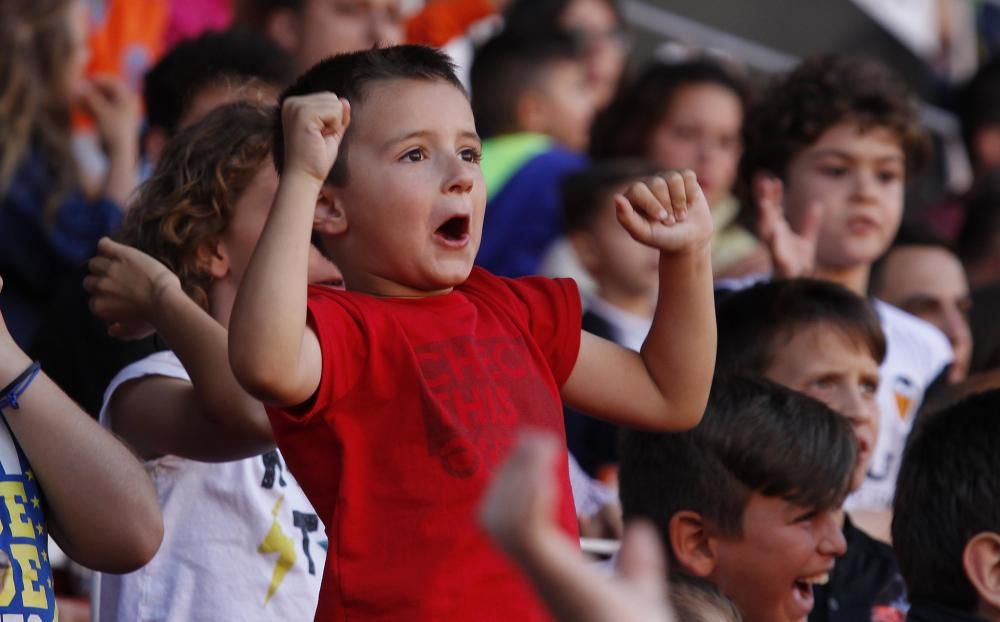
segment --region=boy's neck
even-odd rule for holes
[[[613,288],[606,288],[598,284],[597,292],[597,296],[606,303],[623,311],[642,317],[651,318],[655,310],[655,297],[647,294],[634,294],[617,291]]]
[[[814,274],[814,278],[834,282],[846,288],[863,297],[867,297],[867,293],[871,269],[870,265],[865,264],[846,268],[838,268],[818,265]]]

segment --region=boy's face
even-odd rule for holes
[[[957,257],[943,247],[911,245],[893,248],[886,257],[875,295],[884,300],[935,325],[948,337],[954,350],[955,360],[949,373],[949,381],[958,382],[965,377],[969,368],[972,350],[972,340],[968,319],[971,302],[969,287],[963,267]]]
[[[663,119],[650,138],[650,158],[665,169],[691,169],[695,171],[699,182],[711,205],[715,205],[729,194],[735,181],[739,159],[742,152],[741,130],[743,118],[742,105],[739,98],[730,90],[714,83],[692,83],[677,90]]]
[[[485,188],[479,163],[481,145],[467,98],[459,89],[443,81],[391,80],[370,85],[363,103],[353,108],[347,156],[347,183],[343,186],[330,189],[347,218],[346,232],[327,239],[344,273],[347,288],[385,296],[424,296],[448,291],[468,278],[480,243],[485,205]]]
[[[814,604],[812,584],[826,581],[836,558],[845,552],[846,544],[835,513],[804,508],[779,498],[752,493],[743,515],[743,534],[738,538],[715,536],[708,545],[715,548],[716,564],[709,578],[737,605],[747,622],[786,622],[806,620]]]
[[[220,249],[224,252],[228,268],[228,275],[233,284],[237,286],[240,282],[265,225],[278,185],[278,176],[271,160],[267,159],[260,167],[250,183],[234,204],[231,219],[220,239]],[[310,250],[308,279],[310,283],[320,283],[339,284],[341,277],[339,270],[313,246]]]
[[[823,208],[822,224],[817,242],[817,267],[833,270],[844,270],[870,265],[886,250],[897,232],[902,214],[904,198],[905,160],[898,138],[888,129],[877,127],[864,130],[855,122],[843,122],[830,128],[814,143],[793,158],[785,175],[785,212],[793,229],[801,230],[802,219],[811,203],[819,202]]]
[[[586,269],[595,279],[602,297],[611,302],[645,297],[652,304],[659,282],[659,251],[635,241],[618,221],[612,199],[612,193],[608,193],[605,200],[606,205],[601,206],[588,230],[573,234],[575,247]],[[624,192],[627,186],[623,185],[613,192]]]
[[[294,17],[295,33],[289,42],[295,47],[291,51],[296,60],[299,71],[304,71],[325,58],[342,53],[368,49],[378,45],[387,46],[403,43],[403,18],[399,0],[304,0],[302,10]]]
[[[582,63],[571,61],[560,61],[552,64],[551,68],[544,72],[544,80],[534,95],[537,119],[535,129],[547,134],[558,142],[571,149],[579,151],[585,150],[589,141],[589,131],[595,111],[595,106],[593,93],[587,82],[585,69]]]
[[[880,375],[878,364],[863,344],[852,339],[840,329],[826,323],[816,323],[795,330],[786,341],[773,345],[775,359],[764,373],[768,379],[811,396],[847,418],[851,424],[858,442],[858,456],[851,483],[852,490],[856,490],[864,480],[878,437],[880,425],[880,413],[876,398]]]

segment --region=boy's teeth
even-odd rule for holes
[[[802,582],[814,585],[826,585],[829,581],[829,573],[824,573],[824,574],[806,578],[801,579]]]

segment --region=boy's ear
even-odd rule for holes
[[[336,190],[328,184],[324,184],[318,197],[315,210],[313,228],[322,234],[333,236],[345,233],[348,228],[347,215],[342,202],[337,195]]]
[[[280,8],[272,11],[268,16],[264,25],[264,30],[267,36],[286,52],[293,53],[298,45],[298,32],[297,23],[298,17],[291,8]]]
[[[221,239],[219,238],[202,243],[197,250],[197,258],[198,262],[203,268],[209,272],[213,279],[222,279],[229,273],[230,267],[227,249]]]
[[[578,230],[567,234],[567,239],[574,251],[580,263],[590,274],[594,274],[600,269],[601,259],[598,251],[598,247],[593,235],[587,231]]]
[[[701,515],[692,511],[679,511],[671,517],[669,525],[669,543],[678,562],[689,573],[697,577],[704,578],[709,577],[715,569],[717,558],[715,551]]]
[[[1000,533],[994,532],[983,532],[970,539],[964,548],[962,561],[965,574],[975,589],[979,598],[980,608],[988,608],[1000,612]]]

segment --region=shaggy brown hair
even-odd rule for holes
[[[904,83],[886,67],[871,60],[853,56],[825,55],[806,60],[789,73],[777,77],[750,107],[744,125],[744,150],[740,166],[740,193],[745,205],[752,205],[750,187],[754,174],[764,170],[784,179],[789,163],[800,153],[816,142],[825,131],[842,122],[855,122],[863,129],[884,128],[897,135],[910,174],[921,170],[929,155],[930,143],[920,124],[915,100]]]
[[[262,166],[269,164],[276,113],[274,107],[242,102],[225,105],[211,112],[200,121],[178,133],[167,145],[154,173],[139,189],[132,206],[126,214],[123,231],[125,241],[161,261],[177,275],[186,293],[202,307],[207,308],[208,292],[213,279],[199,256],[199,250],[214,243],[228,227],[235,205]]]

